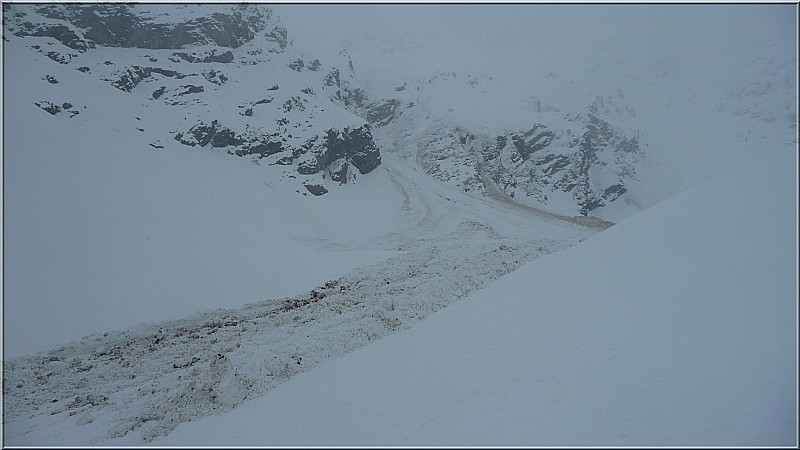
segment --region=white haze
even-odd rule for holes
[[[475,98],[463,100],[474,105],[472,118],[510,125],[519,115],[513,100],[534,96],[565,111],[583,109],[598,95],[611,95],[624,90],[626,102],[637,112],[636,125],[658,172],[645,175],[649,199],[645,207],[726,171],[796,145],[796,117],[788,119],[789,127],[779,138],[754,143],[749,135],[754,121],[727,116],[721,124],[707,125],[734,91],[780,66],[790,73],[797,64],[797,37],[796,8],[792,5],[708,5],[686,4],[662,5],[580,5],[510,4],[498,5],[448,4],[362,5],[274,5],[293,42],[311,56],[333,54],[345,49],[352,58],[359,81],[375,94],[391,98],[395,88],[408,81],[429,79],[439,71],[492,79],[506,100],[495,94],[490,107]],[[796,71],[793,80],[776,79],[764,82],[783,85],[781,94],[761,103],[784,117],[796,110]],[[445,110],[463,99],[452,97],[443,99]],[[779,136],[772,131],[753,131],[762,136]]]
[[[325,53],[347,50],[353,58],[361,81],[381,84],[392,78],[400,79],[426,75],[437,70],[491,71],[497,74],[506,73],[509,81],[521,83],[551,70],[578,73],[598,62],[634,57],[643,62],[676,57],[683,62],[700,64],[706,73],[719,72],[723,61],[736,51],[759,47],[785,55],[794,53],[795,18],[792,5],[553,5],[536,4],[494,5],[296,5],[275,5],[274,9],[290,31],[290,37],[298,47]],[[617,83],[626,75],[620,72],[619,79],[593,79],[598,83]],[[735,74],[715,73],[729,78]]]

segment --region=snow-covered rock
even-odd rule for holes
[[[394,98],[369,103],[363,114],[377,127],[376,134],[385,148],[392,148],[421,165],[424,170],[438,180],[484,194],[495,188],[522,202],[561,214],[585,216],[625,195],[629,181],[637,181],[636,166],[647,155],[639,144],[639,135],[632,122],[636,112],[626,103],[621,90],[613,95],[598,95],[582,109],[562,111],[531,96],[520,108],[521,98],[500,107],[503,114],[483,116],[484,123],[477,123],[472,116],[481,115],[480,109],[499,100],[485,98],[499,88],[492,79],[483,80],[471,75],[460,77],[454,73],[441,73],[428,80],[396,87]]]
[[[45,53],[50,59],[78,71],[62,71],[58,78],[88,77],[95,83],[107,83],[138,100],[141,117],[156,102],[171,107],[160,119],[169,129],[167,133],[141,129],[151,137],[153,147],[162,148],[171,140],[192,147],[219,149],[234,156],[247,157],[255,163],[279,168],[283,181],[305,187],[299,193],[321,195],[335,186],[369,173],[380,164],[380,151],[373,141],[367,121],[344,109],[364,96],[357,86],[350,59],[344,54],[333,66],[314,58],[307,65],[288,39],[287,32],[269,8],[262,5],[218,5],[54,4],[50,5],[7,5],[3,23],[13,40],[11,45],[25,45],[29,51]],[[39,107],[51,114],[75,116],[80,111],[67,109],[51,99],[33,99]],[[347,137],[347,146],[332,150],[331,133]],[[113,97],[107,97],[93,107],[101,110],[114,110]],[[44,74],[44,81],[53,84],[60,82],[55,76]],[[67,94],[69,87],[65,87],[54,93]],[[139,125],[131,118],[130,124],[140,130]],[[351,164],[357,171],[347,172]]]

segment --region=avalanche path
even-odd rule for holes
[[[477,197],[437,183],[387,154],[385,165],[388,177],[402,195],[403,220],[392,232],[363,246],[399,251],[397,255],[380,263],[355,269],[339,279],[327,281],[305,294],[287,298],[269,299],[237,309],[208,311],[183,319],[133,327],[125,331],[90,336],[48,352],[4,362],[5,442],[12,445],[78,445],[111,444],[135,445],[170,433],[179,423],[226,411],[269,390],[293,376],[389,334],[402,330],[532,259],[574,245],[598,231],[537,214],[520,206]]]

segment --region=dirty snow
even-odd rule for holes
[[[369,240],[367,247],[397,254],[387,260],[349,271],[345,276],[322,283],[301,295],[266,300],[241,307],[199,313],[185,319],[161,322],[90,336],[46,353],[7,361],[5,368],[6,442],[22,445],[97,445],[113,438],[125,438],[140,443],[168,434],[180,423],[224,411],[267,392],[295,375],[411,325],[530,260],[566,248],[595,233],[590,229],[559,220],[539,218],[535,212],[470,196],[458,190],[437,184],[400,160],[388,157],[382,170],[386,185],[397,191],[402,218],[395,230]]]
[[[168,436],[152,442],[159,445],[358,446],[797,446],[797,229],[796,154],[774,160],[766,159],[751,178],[751,167],[728,174],[668,200],[562,252],[538,258],[417,325],[306,373],[229,413],[183,424]]]

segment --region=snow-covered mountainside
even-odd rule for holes
[[[502,87],[491,77],[483,79],[470,75],[460,77],[455,73],[440,73],[430,79],[396,87],[394,97],[382,103],[384,113],[377,125],[387,124],[381,134],[391,148],[395,148],[405,157],[416,160],[426,172],[439,180],[461,187],[468,192],[474,190],[487,195],[494,187],[511,197],[546,207],[554,212],[587,215],[593,210],[616,200],[625,194],[628,180],[637,180],[635,166],[643,156],[636,131],[626,124],[636,114],[626,105],[621,90],[614,96],[597,96],[586,108],[565,112],[534,97],[519,99],[503,98]]]
[[[775,201],[787,199],[789,170],[771,170],[796,156],[796,65],[771,46],[739,48],[713,73],[681,59],[609,60],[573,71],[557,66],[558,52],[516,63],[504,55],[475,69],[428,62],[375,79],[376,68],[401,53],[359,60],[369,45],[405,45],[379,34],[331,52],[295,44],[293,31],[275,13],[288,5],[243,4],[3,3],[3,445],[120,445],[182,442],[191,421],[224,419],[301,374],[414,325],[524,266],[526,271],[497,289],[514,292],[515,302],[482,303],[482,337],[514,318],[538,317],[535,328],[557,334],[560,323],[577,331],[592,320],[579,309],[629,317],[631,298],[594,297],[593,287],[613,290],[630,273],[642,299],[681,282],[638,270],[653,265],[670,272],[657,255],[689,271],[701,264],[665,252],[676,246],[646,247],[649,231],[662,235],[671,216],[686,222],[702,202],[724,197],[702,225],[720,227],[722,210],[741,204],[736,228],[720,236],[726,249],[732,239],[749,239],[763,267],[785,267],[785,252],[771,252],[776,242],[740,234],[756,226],[747,211],[770,213],[767,229],[784,236],[790,221]],[[558,376],[588,366],[586,384],[596,366],[579,358],[587,349],[568,346],[537,350]],[[637,222],[633,215],[689,187],[735,169],[752,183],[716,184],[712,195],[695,190]],[[659,324],[645,321],[600,351],[623,349]],[[629,353],[620,354],[621,370],[662,348],[645,339]],[[778,287],[765,294],[774,314],[786,311],[787,278],[775,278]],[[694,311],[711,323],[717,310],[677,302],[670,314]],[[631,225],[592,247],[595,235],[630,217]],[[525,294],[545,292],[549,300],[540,318]],[[782,319],[762,342],[766,347],[791,324]],[[715,288],[725,284],[725,267],[709,272]],[[655,422],[639,422],[628,434],[646,433]],[[508,325],[503,336],[525,336],[528,331]],[[743,307],[720,316],[741,318],[753,311]],[[560,354],[584,366],[557,367]],[[509,386],[529,379],[510,370]],[[476,401],[493,396],[496,392],[475,389]],[[574,247],[576,251],[555,259],[544,256]],[[718,241],[708,229],[694,240]],[[273,444],[260,434],[247,444]],[[731,409],[728,404],[709,403],[707,410]],[[784,402],[765,405],[782,414]],[[547,392],[574,391],[569,383]],[[761,193],[770,201],[753,210]],[[712,439],[719,434],[700,430],[697,435]],[[525,353],[527,339],[511,351]],[[651,319],[669,307],[654,306]],[[716,248],[699,246],[712,259]],[[569,302],[576,295],[594,304]],[[759,289],[771,279],[757,276]],[[468,47],[477,61],[481,48]],[[278,403],[269,411],[291,410]],[[775,378],[775,394],[785,379]],[[459,409],[446,398],[441,406]],[[466,327],[477,318],[462,316]],[[718,351],[739,354],[733,346]]]
[[[287,42],[287,33],[270,9],[256,5],[148,5],[94,4],[7,5],[4,20],[7,38],[26,47],[30,58],[46,57],[59,64],[42,75],[41,93],[35,104],[56,119],[86,120],[87,106],[73,86],[79,79],[105,91],[110,85],[137,103],[142,115],[130,114],[124,124],[149,136],[151,148],[164,149],[167,141],[175,141],[187,146],[215,149],[274,168],[272,178],[294,180],[303,193],[321,195],[331,188],[365,175],[380,165],[380,152],[374,144],[368,123],[340,107],[348,102],[347,82],[355,77],[346,54],[335,61],[304,61]],[[111,110],[114,97],[107,96],[94,109]]]
[[[170,432],[178,423],[232,408],[313,367],[420,320],[533,258],[576,244],[609,224],[584,222],[474,196],[440,183],[375,145],[368,120],[351,113],[365,104],[346,54],[334,55],[335,63],[305,57],[285,42],[277,19],[263,6],[55,5],[5,5],[4,68],[4,125],[4,431],[9,443],[91,443],[132,434],[146,441]],[[42,422],[80,424],[75,441]],[[203,27],[240,36],[226,42]],[[107,40],[101,30],[110,26],[116,32]],[[185,30],[170,42],[174,27]],[[180,48],[125,47],[131,45]]]
[[[381,149],[396,150],[437,178],[467,190],[486,192],[497,188],[520,203],[566,215],[587,214],[617,222],[681,191],[744,163],[756,163],[762,154],[795,150],[797,125],[796,51],[791,7],[730,6],[726,7],[665,5],[642,8],[600,5],[580,7],[521,5],[423,6],[374,8],[367,25],[354,26],[361,16],[358,7],[314,7],[276,6],[286,23],[303,31],[294,37],[306,47],[331,50],[345,45],[353,58],[360,82],[369,87],[372,102],[393,113],[387,126],[372,129]],[[340,25],[335,32],[303,25],[320,21],[321,13]]]
[[[24,37],[28,48],[89,78],[129,93],[148,109],[167,106],[173,113],[162,114],[161,130],[146,129],[131,119],[129,126],[144,130],[156,149],[171,139],[188,146],[217,149],[275,168],[274,178],[290,179],[305,194],[321,195],[335,187],[369,173],[380,164],[381,151],[399,154],[413,161],[435,179],[488,196],[497,191],[521,203],[563,215],[593,215],[616,222],[686,187],[686,182],[670,181],[658,154],[672,150],[659,135],[672,118],[647,116],[653,109],[686,119],[675,126],[692,147],[708,136],[691,128],[694,116],[723,113],[746,119],[729,131],[732,138],[748,140],[756,135],[784,135],[778,145],[789,146],[796,128],[794,68],[773,56],[729,55],[730,65],[717,70],[739,74],[735,80],[721,82],[690,71],[682,60],[648,62],[644,70],[621,59],[590,66],[586,75],[538,69],[522,77],[502,66],[493,73],[440,71],[404,81],[389,91],[362,88],[346,51],[329,59],[310,56],[293,46],[288,33],[272,10],[264,6],[222,5],[91,5],[8,5],[4,20],[9,36]],[[75,118],[86,105],[79,105],[65,94],[74,72],[57,77],[55,68],[42,76],[53,96],[36,100],[35,104],[50,114]],[[660,98],[648,97],[640,87],[660,84]],[[528,80],[522,87],[508,82],[509,75]],[[597,85],[591,78],[618,80],[617,84]],[[666,100],[673,109],[652,108]],[[687,83],[695,87],[689,96]]]
[[[796,98],[794,67],[773,59],[761,58],[730,66],[731,73],[748,73],[723,87],[697,86],[684,104],[673,97],[686,96],[686,85],[694,85],[697,77],[684,73],[680,63],[664,71],[680,80],[665,80],[660,97],[647,96],[634,80],[620,80],[619,86],[632,86],[629,92],[620,87],[600,89],[598,94],[568,95],[573,84],[550,74],[530,87],[514,87],[495,77],[449,72],[397,86],[381,104],[382,114],[374,132],[379,143],[416,162],[435,179],[486,194],[495,188],[522,203],[562,214],[593,215],[616,222],[657,202],[687,186],[686,181],[661,182],[667,171],[658,168],[662,153],[672,152],[679,143],[691,148],[712,136],[730,146],[741,147],[753,138],[765,139],[771,147],[790,149],[796,144]],[[702,118],[722,115],[735,124],[721,136],[714,135],[720,130],[696,130]],[[613,67],[602,67],[592,74],[601,78],[614,79]],[[724,162],[717,162],[694,180],[709,178]],[[642,80],[657,79],[660,74],[651,69],[637,74]],[[663,137],[664,129],[681,136]],[[737,155],[754,151],[750,149],[730,152]],[[653,118],[652,111],[659,111],[661,116]],[[769,67],[768,73],[753,71]],[[560,99],[553,93],[565,93]]]

